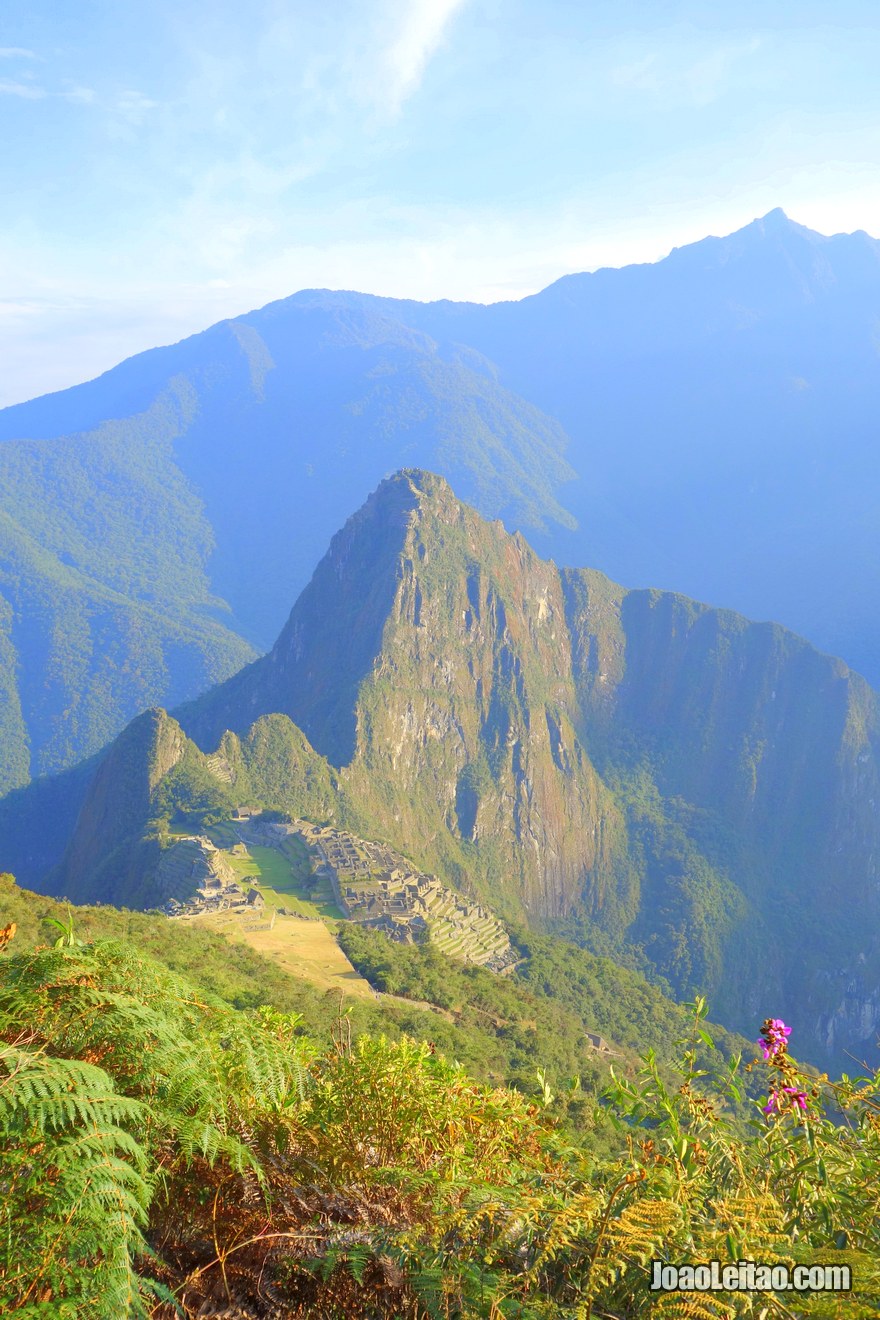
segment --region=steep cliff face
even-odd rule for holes
[[[509,536],[499,523],[488,524],[456,500],[443,480],[418,474],[405,478],[417,497],[401,546],[395,596],[384,627],[381,653],[364,676],[358,694],[356,748],[343,776],[351,798],[374,811],[390,805],[395,831],[427,855],[458,854],[474,882],[491,887],[494,903],[545,921],[601,909],[626,844],[621,813],[584,751],[572,722],[577,707],[559,574],[554,566],[539,559],[520,536]]]
[[[817,1018],[831,1012],[839,974],[851,964],[854,949],[870,955],[877,910],[877,697],[860,676],[775,624],[758,624],[668,593],[620,591],[590,572],[565,571],[575,677],[589,744],[600,770],[616,784],[629,804],[630,839],[642,839],[640,915],[630,935],[645,942],[653,959],[679,988],[688,966],[716,984],[716,1004],[743,1025],[769,996],[808,1003],[814,973],[835,973],[817,991]],[[675,954],[671,946],[685,933],[687,949]],[[664,937],[660,912],[674,914]],[[647,804],[643,790],[646,779],[657,799]]]
[[[349,802],[397,845],[484,891],[503,912],[545,919],[600,912],[615,889],[627,848],[621,813],[578,740],[572,720],[577,708],[561,585],[556,567],[539,559],[520,536],[509,536],[499,522],[488,524],[455,497],[443,478],[409,471],[386,481],[335,538],[270,654],[178,715],[186,730],[204,746],[213,746],[226,728],[243,732],[255,716],[271,710],[286,713],[341,773]],[[616,901],[608,920],[620,927]]]
[[[386,480],[336,536],[271,652],[176,714],[189,741],[150,797],[150,811],[241,799],[342,821],[365,837],[386,839],[422,866],[483,897],[499,914],[574,934],[591,946],[651,965],[682,996],[706,991],[723,1020],[747,1030],[770,1011],[790,1017],[817,1051],[869,1047],[880,983],[878,855],[878,698],[859,676],[774,624],[758,624],[668,593],[624,590],[593,570],[560,569],[457,500],[443,479],[411,469]],[[86,877],[97,838],[110,837],[122,778],[103,767],[65,864]],[[143,772],[131,789],[140,803],[150,781]]]

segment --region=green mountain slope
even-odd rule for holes
[[[216,618],[222,603],[212,597],[205,568],[214,540],[200,503],[171,458],[171,443],[186,423],[188,400],[182,386],[138,417],[51,444],[39,441],[0,445],[0,486],[6,497],[0,515],[0,688],[5,698],[0,705],[0,795],[34,777],[67,767],[102,747],[145,705],[184,697],[234,672],[253,655],[252,647]]]
[[[174,707],[271,645],[333,531],[384,475],[406,465],[440,471],[482,515],[523,531],[542,555],[567,564],[592,564],[627,582],[667,587],[785,623],[879,680],[877,458],[873,427],[880,390],[873,326],[880,283],[880,245],[863,234],[822,237],[774,212],[737,233],[679,248],[657,264],[565,277],[532,298],[492,305],[410,302],[346,292],[304,291],[165,348],[138,355],[92,382],[0,412],[0,709],[0,788],[69,765],[103,745],[147,704]]]
[[[517,1085],[531,1095],[535,1090],[535,1070],[539,1063],[560,1090],[556,1113],[584,1118],[576,1102],[567,1103],[562,1086],[579,1074],[586,1094],[594,1094],[606,1081],[609,1062],[628,1070],[638,1053],[653,1047],[664,1064],[673,1059],[673,1042],[686,1032],[690,1014],[635,973],[562,942],[530,937],[522,943],[529,960],[512,977],[499,977],[476,967],[466,967],[433,948],[400,948],[379,934],[346,922],[339,937],[344,949],[380,992],[374,1001],[351,997],[344,1004],[354,1035],[383,1032],[394,1040],[406,1034],[431,1041],[451,1057],[461,1060],[479,1081]],[[196,986],[238,1008],[268,1007],[305,1016],[311,1036],[329,1046],[339,1018],[340,998],[282,970],[273,960],[200,924],[170,920],[155,913],[121,910],[110,906],[66,905],[19,887],[9,875],[0,874],[0,928],[16,923],[14,947],[20,954],[56,942],[59,924],[71,926],[78,940],[125,939],[173,971],[188,975]],[[718,1043],[726,1057],[749,1048],[745,1041],[715,1027]],[[606,1058],[591,1046],[587,1030],[611,1041],[614,1054]]]
[[[169,824],[187,819],[200,825],[228,817],[239,802],[284,806],[302,816],[322,820],[345,810],[344,797],[340,803],[336,778],[326,761],[315,753],[299,730],[281,714],[258,719],[243,738],[227,732],[216,751],[207,756],[183,732],[179,724],[162,709],[150,709],[133,721],[112,744],[84,792],[78,782],[78,812],[60,865],[50,872],[49,884],[54,892],[67,894],[77,902],[102,901],[134,907],[157,907],[170,897],[184,896],[162,890],[157,875],[162,850],[169,844]]]
[[[416,454],[449,472],[487,514],[509,516],[532,528],[572,523],[553,491],[572,474],[561,455],[566,439],[558,425],[498,383],[485,359],[464,350],[441,354],[433,339],[378,314],[327,313],[318,304],[297,311],[268,307],[251,322],[228,322],[175,347],[134,358],[96,383],[0,416],[0,693],[6,694],[0,715],[0,792],[69,765],[105,745],[131,717],[148,705],[171,706],[230,674],[271,642],[332,530],[382,476]]]
[[[145,870],[120,868],[105,817],[124,818],[128,849],[148,835],[161,842],[161,822],[189,802],[227,812],[236,799],[336,820],[364,837],[384,839],[425,869],[479,897],[501,916],[560,933],[658,975],[681,997],[706,992],[724,1022],[745,1031],[773,1005],[795,1022],[816,1057],[871,1047],[880,1016],[880,955],[872,932],[877,919],[877,697],[858,675],[784,630],[658,592],[626,592],[591,570],[561,570],[457,500],[443,478],[410,470],[385,481],[335,538],[271,652],[169,718],[150,715],[186,753],[136,809],[109,804],[129,780],[114,767],[128,754],[121,738],[93,784],[54,888],[97,898],[113,873],[115,898]],[[155,739],[132,782],[139,795],[157,755]]]
[[[689,1016],[654,999],[656,1043],[637,1069],[619,1060],[614,1075],[588,1063],[585,1086],[537,1067],[532,1045],[548,1028],[565,1061],[578,1057],[580,1016],[544,995],[480,973],[471,978],[419,953],[388,969],[379,950],[361,949],[380,976],[398,972],[464,1003],[473,1025],[422,1012],[430,1037],[415,1041],[392,1004],[396,1031],[377,1035],[313,1003],[304,1017],[274,1007],[291,992],[271,969],[149,915],[96,910],[59,913],[0,878],[0,1151],[5,1180],[0,1241],[0,1309],[6,1314],[173,1320],[179,1315],[392,1320],[450,1315],[474,1317],[595,1315],[632,1320],[657,1311],[655,1261],[732,1259],[751,1263],[752,1279],[722,1277],[711,1310],[729,1316],[828,1316],[857,1320],[877,1313],[880,1243],[876,1210],[877,1078],[833,1084],[798,1067],[772,1022],[761,1029],[767,1061],[745,1066],[704,1029],[702,1003]],[[482,1040],[493,1042],[505,1062],[525,1057],[525,1087],[480,1084],[445,1049]],[[615,980],[582,954],[566,963],[605,999]],[[252,990],[235,1008],[229,1002],[249,971]],[[53,948],[31,937],[61,924]],[[116,937],[83,944],[76,933],[87,929]],[[371,1006],[374,1030],[387,1013],[382,1003]],[[602,1072],[608,1084],[599,1099],[591,1089]],[[187,976],[174,967],[185,950]]]

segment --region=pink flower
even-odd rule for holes
[[[767,1104],[763,1108],[763,1112],[769,1115],[775,1112],[780,1112],[781,1108],[780,1100],[783,1095],[791,1096],[791,1104],[802,1111],[807,1113],[808,1098],[806,1093],[794,1087],[786,1086],[780,1090],[773,1088],[770,1092]]]
[[[764,1023],[761,1029],[761,1039],[757,1042],[762,1050],[765,1061],[770,1061],[778,1055],[785,1053],[787,1046],[787,1038],[791,1033],[791,1029],[780,1019],[768,1019]]]

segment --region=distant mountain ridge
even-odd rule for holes
[[[875,515],[880,463],[874,423],[880,404],[880,244],[863,233],[823,238],[776,211],[725,238],[705,238],[654,264],[570,276],[515,304],[416,303],[351,293],[304,291],[173,345],[136,356],[89,384],[0,411],[0,793],[95,752],[146,704],[173,705],[227,675],[271,643],[331,534],[385,474],[409,464],[441,472],[483,515],[524,531],[541,554],[561,563],[591,563],[628,584],[660,586],[783,622],[880,682],[880,522]]]
[[[410,469],[384,481],[335,537],[271,651],[172,716],[148,711],[117,740],[90,783],[77,779],[78,821],[51,887],[76,899],[150,902],[150,879],[168,823],[178,811],[229,811],[234,801],[281,808],[310,819],[331,819],[366,838],[384,839],[425,869],[477,896],[500,915],[575,937],[593,948],[655,969],[680,997],[706,992],[724,1024],[744,1029],[769,1005],[794,1023],[816,1057],[872,1047],[880,1021],[880,953],[874,933],[878,914],[880,701],[861,677],[777,625],[757,624],[670,593],[625,590],[593,570],[560,569],[537,556],[526,542],[458,501],[442,477]]]

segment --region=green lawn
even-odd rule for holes
[[[261,886],[270,888],[283,895],[296,894],[298,887],[291,870],[290,864],[277,849],[248,845],[248,852],[250,860],[250,874],[256,871],[260,878]]]
[[[205,832],[215,845],[222,848],[230,848],[238,842],[238,837],[231,822],[223,821],[210,826]]]
[[[308,873],[308,854],[303,846],[301,857],[295,850],[291,859],[276,848],[248,845],[246,856],[236,856],[227,851],[224,855],[240,881],[255,876],[268,907],[284,907],[293,912],[332,921],[342,920],[343,914],[333,900],[332,890],[328,881],[322,881],[310,890],[303,881]]]
[[[294,878],[304,885],[311,873],[311,861],[308,850],[302,839],[295,836],[290,836],[282,843],[280,851],[287,858]]]

